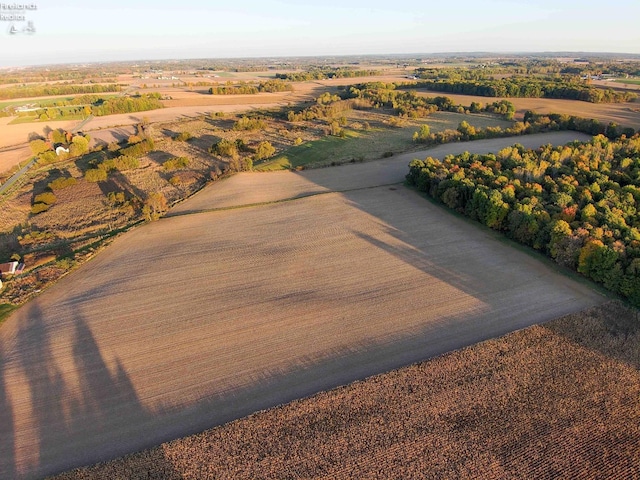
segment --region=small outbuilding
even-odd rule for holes
[[[0,264],[0,275],[13,275],[15,274],[19,264],[16,260],[11,262],[3,263]]]

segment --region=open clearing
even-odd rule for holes
[[[387,163],[373,162],[345,167],[280,175],[281,190],[297,196],[296,178],[329,190],[346,184],[349,189],[275,204],[191,214],[207,197],[206,192],[182,204],[180,214],[126,233],[100,255],[14,313],[0,331],[0,478],[33,478],[125,454],[232,420],[259,410],[430,357],[600,303],[602,295],[554,271],[544,263],[502,242],[495,234],[456,217],[400,185],[376,187]],[[272,174],[254,174],[255,179],[270,179]],[[235,177],[208,189],[228,185]]]
[[[112,478],[200,479],[205,478],[262,479],[283,478],[459,479],[463,478],[504,479],[598,478],[627,479],[640,477],[640,372],[640,330],[632,312],[613,303],[513,333],[433,359],[256,414],[217,428],[102,465],[63,474],[55,480],[82,480]]]

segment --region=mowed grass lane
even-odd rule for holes
[[[428,202],[414,192],[398,185],[325,194],[283,203],[166,218],[120,237],[110,248],[12,315],[0,330],[0,478],[34,478],[131,452],[210,427],[249,413],[435,355],[600,303],[603,297],[586,287],[558,274],[535,259],[496,240],[494,236]],[[344,169],[325,170],[342,178]]]

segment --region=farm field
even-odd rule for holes
[[[633,313],[615,302],[522,330],[423,362],[255,414],[214,429],[117,460],[60,475],[54,480],[81,480],[129,477],[179,479],[224,478],[246,479],[279,478],[434,478],[443,479],[478,478],[496,479],[517,478],[627,479],[640,477],[640,407],[637,400],[640,393],[640,334]]]
[[[573,115],[586,118],[593,118],[605,123],[612,122],[625,127],[631,127],[635,129],[640,129],[640,103],[636,102],[628,103],[592,103],[574,100],[536,98],[504,98],[516,106],[516,119],[521,120],[528,109],[540,114],[555,113]],[[444,95],[452,99],[456,103],[467,105],[474,101],[485,104],[503,99],[498,97],[487,97],[468,95],[452,94],[422,90],[412,90],[422,95],[431,97],[438,95]]]
[[[0,437],[9,440],[0,444],[0,478],[36,478],[145,448],[305,396],[596,305],[605,300],[598,292],[555,271],[537,259],[507,245],[491,232],[456,217],[401,185],[377,186],[387,163],[370,163],[296,173],[244,175],[225,180],[180,205],[178,214],[124,234],[101,254],[15,312],[0,329]],[[224,186],[233,198],[233,179],[251,177],[267,181],[275,175],[279,191],[298,196],[301,183],[316,184],[323,194],[275,204],[209,212],[189,213],[221,206],[208,192]],[[246,200],[238,189],[235,202],[255,203],[257,197]],[[266,187],[262,200],[273,198]]]

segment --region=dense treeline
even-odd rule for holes
[[[380,71],[370,70],[356,70],[345,68],[316,68],[301,72],[277,73],[275,78],[279,79],[293,81],[299,81],[318,80],[336,78],[348,78],[372,76],[380,75]]]
[[[100,84],[88,85],[54,84],[56,85],[45,85],[31,86],[11,87],[0,89],[0,99],[7,99],[22,98],[44,96],[86,94],[113,92],[117,92],[121,91],[121,87],[116,84],[102,85]]]
[[[292,85],[286,82],[279,80],[271,80],[257,84],[258,85],[244,82],[236,84],[229,82],[225,85],[224,85],[209,88],[209,94],[220,95],[256,94],[262,92],[271,93],[289,91],[293,91]]]
[[[585,101],[593,103],[616,103],[627,102],[637,98],[637,94],[630,92],[619,92],[609,89],[601,89],[582,83],[561,80],[557,81],[544,80],[533,77],[512,77],[501,79],[455,80],[448,79],[422,80],[412,85],[406,85],[405,88],[425,88],[433,91],[491,97],[515,97],[568,99]]]
[[[548,145],[536,150],[526,150],[519,145],[501,150],[498,154],[448,156],[441,162],[432,158],[411,161],[408,182],[449,207],[496,230],[504,232],[512,239],[546,253],[558,263],[575,270],[628,299],[633,305],[640,306],[640,170],[640,135],[613,141],[600,134],[589,143],[557,147]]]
[[[160,102],[161,95],[157,93],[150,93],[132,97],[125,97],[109,98],[91,107],[91,114],[99,116],[122,113],[130,113],[163,108],[163,104]]]

